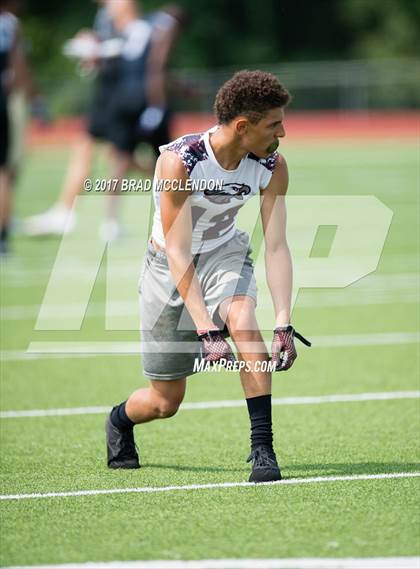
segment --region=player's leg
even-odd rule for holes
[[[31,217],[25,220],[24,229],[28,235],[36,236],[48,234],[56,234],[60,235],[72,231],[75,225],[75,215],[72,208],[74,200],[83,188],[83,182],[90,175],[96,141],[107,141],[109,125],[109,112],[111,97],[114,81],[99,74],[94,86],[93,95],[87,119],[86,131],[75,145],[58,200],[50,209],[43,213]]]
[[[9,169],[7,165],[10,145],[9,126],[9,119],[7,107],[7,99],[0,90],[0,254],[7,254],[8,246],[8,236],[11,211],[11,179]]]
[[[70,232],[74,229],[76,221],[73,206],[74,201],[81,191],[85,180],[90,175],[92,164],[95,144],[95,140],[86,131],[74,146],[63,184],[63,187],[58,200],[51,208],[44,212],[30,217],[25,220],[24,229],[26,234],[32,236],[39,236],[51,234],[61,235]]]
[[[250,481],[257,482],[279,480],[281,477],[273,447],[271,400],[271,372],[261,370],[261,362],[269,360],[264,342],[258,327],[255,312],[255,301],[250,296],[237,296],[223,300],[219,308],[219,314],[226,323],[230,334],[238,350],[238,358],[247,363],[247,368],[240,371],[240,377],[246,400],[250,419],[251,431],[251,454],[249,460],[253,463]]]
[[[151,380],[149,387],[137,390],[124,402],[113,408],[106,423],[108,467],[113,468],[139,468],[140,464],[134,441],[133,429],[135,425],[173,416],[177,411],[184,397],[186,385],[186,378],[172,380]]]
[[[10,119],[11,143],[8,158],[8,166],[11,177],[11,184],[14,188],[25,157],[25,133],[28,120],[28,107],[24,90],[20,88],[12,91],[8,97],[8,111]]]
[[[70,210],[76,197],[78,196],[83,186],[83,182],[90,174],[94,152],[95,141],[86,131],[74,147],[72,155],[58,203],[62,204]]]
[[[267,361],[269,357],[262,337],[258,327],[255,312],[255,303],[252,297],[246,296],[236,296],[224,300],[219,307],[219,313],[222,320],[226,322],[230,334],[237,347],[240,359],[247,362],[252,369],[252,371],[241,370],[240,375],[243,388],[246,398],[269,395],[271,392],[271,373],[264,371],[259,371],[258,362]]]
[[[105,218],[100,227],[100,236],[104,242],[113,241],[121,237],[122,232],[122,228],[119,221],[119,212],[121,205],[121,195],[120,190],[122,181],[126,176],[130,169],[132,161],[132,152],[128,152],[120,150],[111,144],[112,171],[110,177],[113,180],[118,180],[118,182],[106,196],[105,209]]]
[[[186,388],[186,378],[174,380],[150,380],[150,387],[137,390],[128,399],[125,407],[128,418],[135,424],[144,423],[155,419],[171,417],[176,413],[184,397]]]
[[[0,166],[0,255],[6,254],[8,250],[9,227],[11,214],[11,185],[10,174],[7,169]]]
[[[100,236],[105,241],[113,241],[121,236],[122,230],[119,221],[119,212],[121,201],[120,191],[122,180],[126,177],[132,166],[134,153],[137,143],[137,137],[135,127],[135,116],[122,110],[117,91],[113,95],[113,103],[110,107],[108,112],[109,118],[108,133],[107,137],[111,144],[111,152],[112,164],[111,179],[118,181],[116,185],[107,196],[106,204],[105,219],[100,228]]]
[[[153,176],[156,160],[152,156],[148,157],[139,156],[134,154],[131,158],[130,166],[129,170],[135,172],[143,177],[150,178]]]
[[[184,329],[183,322],[184,305],[180,296],[176,294],[165,254],[156,250],[149,240],[143,266],[139,289],[140,297],[142,360],[144,375],[150,379],[149,388],[136,390],[127,401],[114,407],[106,423],[109,468],[139,468],[139,462],[134,442],[133,425],[161,418],[169,417],[175,414],[184,397],[187,377],[194,372],[194,363],[199,351],[199,343],[192,321],[187,321]],[[190,350],[192,342],[194,350]]]

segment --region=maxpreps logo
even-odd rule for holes
[[[228,183],[223,185],[222,189],[205,189],[204,194],[212,203],[221,204],[225,204],[230,203],[233,198],[240,200],[244,200],[244,196],[248,195],[252,191],[249,185],[241,183]]]

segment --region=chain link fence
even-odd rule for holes
[[[260,65],[260,69],[274,73],[287,87],[293,95],[293,110],[311,110],[334,109],[341,110],[415,108],[420,104],[420,60],[357,60],[336,62],[322,61],[291,63],[275,65]],[[207,111],[211,109],[216,91],[238,68],[228,68],[216,70],[192,70],[174,71],[171,76],[175,85],[186,90],[187,97],[179,97],[174,89],[174,103],[179,110],[192,110]]]
[[[385,59],[381,60],[318,61],[286,63],[275,65],[263,65],[251,67],[273,72],[284,83],[293,95],[293,110],[372,110],[376,109],[387,110],[419,108],[420,102],[420,59]],[[175,111],[210,112],[212,107],[215,95],[219,86],[243,66],[209,70],[197,69],[172,70],[169,75],[171,104]],[[75,72],[59,83],[52,81],[45,82],[43,87],[55,115],[82,113],[87,110],[94,77],[79,77]]]

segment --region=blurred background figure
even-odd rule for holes
[[[17,44],[17,21],[14,16],[5,10],[4,2],[0,2],[0,7],[0,253],[3,254],[7,252],[8,244],[8,237],[10,217],[10,205],[11,175],[7,164],[10,142],[10,123],[8,111],[8,97],[10,90],[10,75],[13,68],[13,62],[16,56]]]
[[[65,52],[69,55],[81,57],[81,69],[96,70],[95,87],[86,131],[75,148],[58,202],[48,212],[26,219],[25,232],[29,235],[62,234],[73,229],[75,225],[75,214],[72,208],[75,197],[80,193],[84,181],[90,174],[93,160],[94,142],[98,140],[111,143],[111,158],[112,170],[109,174],[110,178],[120,180],[132,169],[144,176],[152,176],[155,159],[139,159],[134,153],[139,143],[146,143],[152,146],[156,157],[159,146],[169,141],[169,123],[170,115],[167,92],[167,65],[179,31],[184,22],[184,13],[177,5],[169,5],[143,18],[138,3],[134,0],[103,0],[97,13],[93,31],[82,30],[65,47]],[[117,195],[111,195],[108,201],[106,218],[101,228],[101,236],[107,241],[117,238],[121,232],[117,217]]]
[[[86,123],[86,128],[74,146],[61,191],[57,202],[46,212],[31,217],[25,220],[24,231],[27,235],[36,236],[52,234],[60,235],[72,230],[75,225],[75,218],[72,208],[74,200],[83,187],[83,182],[90,174],[94,156],[95,142],[107,142],[108,136],[109,110],[112,98],[112,89],[116,82],[118,73],[117,56],[119,48],[115,46],[114,40],[118,41],[118,37],[106,6],[106,0],[97,0],[98,8],[91,30],[82,28],[64,47],[64,53],[69,56],[78,58],[80,71],[84,74],[95,73],[95,79],[92,97]]]
[[[29,104],[33,116],[46,123],[48,119],[45,104],[35,85],[32,73],[29,66],[26,55],[26,46],[18,18],[22,5],[19,0],[1,0],[0,5],[0,173],[0,219],[1,223],[0,238],[0,254],[8,252],[8,246],[12,209],[12,192],[22,160],[24,151],[24,135],[27,119],[27,109]]]
[[[142,18],[135,0],[110,0],[108,4],[113,23],[123,39],[123,43],[119,60],[119,81],[115,89],[109,131],[109,138],[114,148],[114,166],[111,178],[120,180],[128,173],[133,162],[134,152],[139,143],[146,143],[152,146],[155,160],[159,153],[159,147],[169,141],[170,106],[167,91],[167,76],[168,62],[181,28],[185,21],[183,9],[175,5],[168,5]],[[101,234],[104,240],[111,240],[117,238],[121,231],[117,218],[118,192],[109,198],[105,221],[102,227]],[[153,173],[154,161],[150,173]]]
[[[44,97],[40,92],[29,62],[29,53],[31,48],[22,32],[19,20],[18,21],[18,31],[17,35],[18,49],[10,92],[8,98],[8,107],[10,123],[11,141],[8,158],[8,163],[12,177],[12,183],[15,184],[25,156],[25,131],[30,117],[36,119],[39,124],[46,126],[50,124],[50,114]],[[22,0],[8,0],[5,4],[8,12],[18,19],[24,11],[24,4]]]

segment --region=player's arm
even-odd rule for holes
[[[261,193],[262,200],[261,209],[262,222],[265,241],[265,262],[267,282],[271,293],[275,312],[275,326],[272,347],[272,357],[276,364],[276,371],[286,370],[290,368],[297,356],[294,344],[294,336],[298,337],[304,344],[311,346],[309,342],[293,329],[290,323],[291,302],[293,274],[291,257],[286,238],[286,214],[285,197],[288,186],[288,173],[286,160],[280,155],[269,184]]]
[[[139,118],[140,131],[145,135],[149,135],[160,127],[165,116],[165,110],[167,107],[166,86],[167,76],[166,70],[169,59],[179,27],[178,23],[173,17],[170,24],[163,27],[157,26],[152,36],[152,40],[150,49],[146,64],[145,88],[146,96],[146,107]]]
[[[192,236],[192,223],[191,208],[189,198],[191,192],[187,190],[183,191],[174,191],[162,191],[160,195],[160,203],[161,217],[165,241],[166,254],[170,271],[179,292],[198,330],[206,330],[216,328],[208,313],[204,300],[200,284],[195,269],[191,252]],[[161,180],[175,181],[175,184],[185,186],[188,178],[185,168],[181,160],[175,153],[165,152],[160,157],[157,166],[157,177]]]
[[[31,105],[31,110],[32,116],[44,123],[49,122],[49,113],[45,102],[37,87],[31,70],[29,64],[25,48],[25,43],[21,28],[17,23],[14,44],[11,54],[10,64],[12,71],[12,80],[11,89],[22,89]]]
[[[167,104],[166,97],[166,70],[171,54],[171,52],[179,31],[179,25],[175,19],[171,17],[171,23],[161,27],[158,26],[153,35],[150,51],[147,61],[146,86],[146,98],[148,106],[164,108]]]
[[[290,314],[292,287],[292,261],[286,238],[286,214],[285,197],[288,186],[288,173],[286,161],[280,155],[269,184],[261,193],[261,213],[265,242],[265,265],[267,281],[271,294],[275,312],[275,326],[287,326],[290,321]]]

